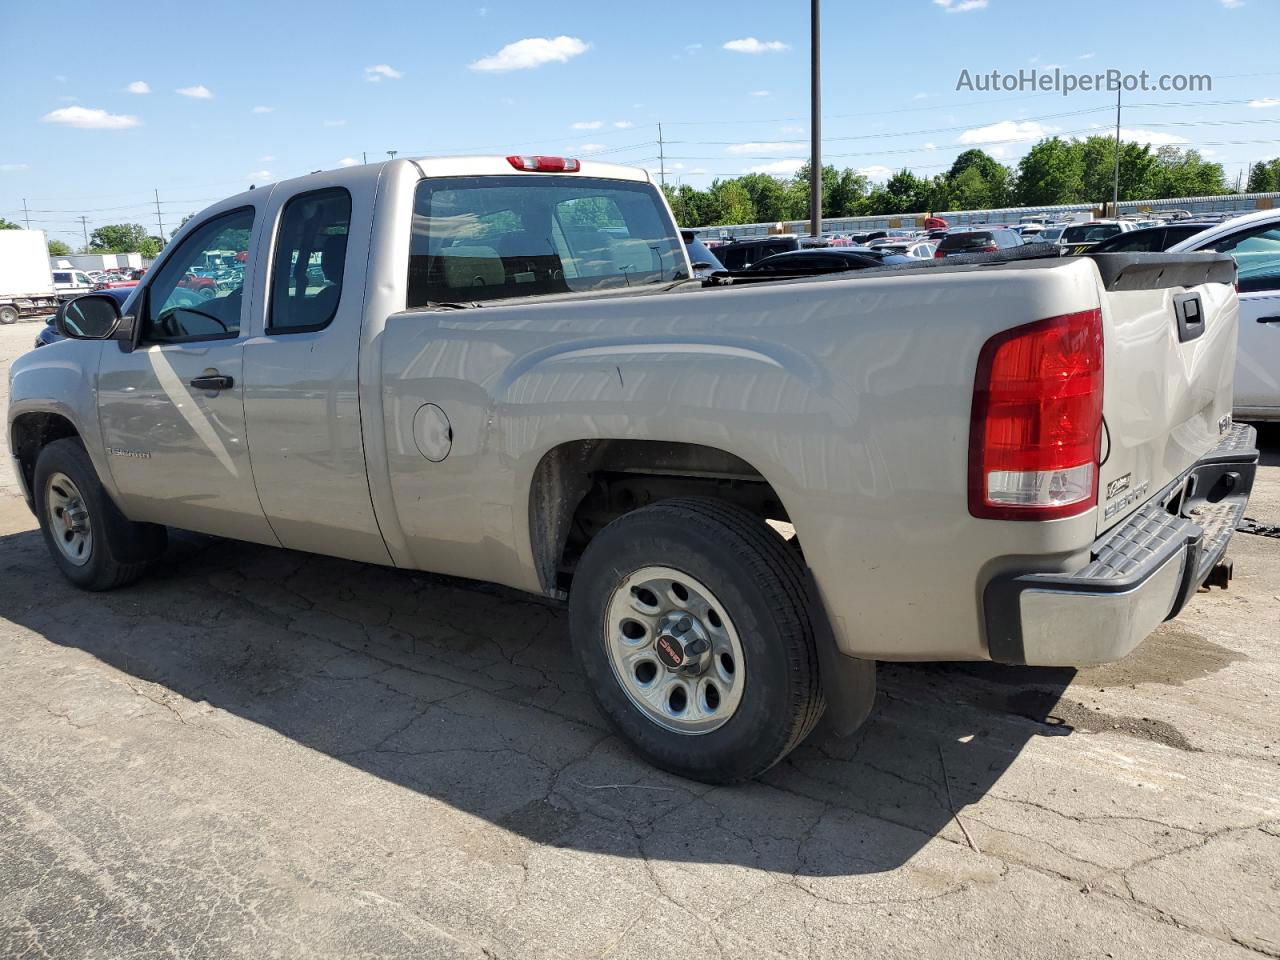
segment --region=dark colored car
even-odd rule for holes
[[[942,238],[934,254],[935,258],[943,258],[955,255],[981,253],[991,253],[1014,247],[1022,246],[1023,242],[1015,231],[1005,228],[992,228],[988,229],[955,231]]]
[[[1173,245],[1216,224],[1202,221],[1180,221],[1153,227],[1143,228],[1120,234],[1099,242],[1089,249],[1091,253],[1114,252],[1163,252]]]
[[[718,271],[723,271],[725,267],[713,252],[697,237],[695,232],[691,230],[682,230],[681,235],[686,246],[694,277],[703,277]]]
[[[895,254],[883,254],[874,250],[850,248],[832,248],[819,250],[798,250],[775,254],[753,264],[748,268],[748,272],[800,274],[805,273],[828,273],[884,266],[920,263],[920,260]]]
[[[34,341],[34,347],[38,348],[64,339],[55,326],[55,316],[50,316],[45,321]],[[121,307],[136,288],[136,282],[128,286],[116,286],[96,292],[113,297]]]
[[[716,255],[725,268],[730,271],[740,271],[763,259],[780,253],[796,251],[801,248],[800,240],[795,237],[765,237],[757,239],[735,240],[716,248]]]

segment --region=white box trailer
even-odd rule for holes
[[[142,269],[142,254],[136,253],[100,254],[70,254],[50,258],[51,269],[76,269],[86,271],[129,269]]]
[[[0,231],[0,324],[10,324],[25,316],[45,316],[55,311],[59,303],[54,287],[45,232],[40,230],[9,229]]]

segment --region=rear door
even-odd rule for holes
[[[1237,263],[1240,307],[1238,359],[1235,376],[1235,408],[1240,417],[1280,418],[1280,224],[1273,221],[1249,227],[1210,244],[1205,248],[1232,254]]]

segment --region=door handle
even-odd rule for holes
[[[234,379],[230,376],[222,375],[215,372],[210,374],[203,374],[192,379],[189,383],[191,387],[201,390],[215,392],[229,389],[234,386]]]
[[[1274,316],[1270,317],[1258,317],[1257,322],[1261,324],[1280,323],[1280,316]]]

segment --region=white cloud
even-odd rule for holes
[[[339,166],[344,167],[348,167],[360,164],[354,157],[346,156],[339,161]]]
[[[28,169],[29,165],[25,163],[0,163],[0,173],[17,172]]]
[[[213,99],[213,93],[205,86],[201,84],[188,87],[178,88],[175,92],[183,96],[195,99]]]
[[[701,50],[703,47],[703,43],[692,43],[685,46],[684,49],[687,54],[693,54]]]
[[[1096,54],[1092,52],[1087,52],[1078,56],[1078,60],[1091,60],[1095,58]]]
[[[803,158],[796,159],[785,159],[757,165],[748,168],[746,172],[751,173],[761,173],[784,176],[792,176],[805,162]],[[690,171],[691,174],[704,171]]]
[[[272,176],[270,170],[263,170],[253,171],[246,175],[246,179],[251,180],[270,180]]]
[[[347,122],[345,119],[327,119],[323,121],[323,126],[328,127],[338,127],[345,126]]]
[[[275,157],[271,155],[267,155],[260,158],[260,162],[265,163],[269,163],[274,161]]]
[[[1121,127],[1120,134],[1122,140],[1159,146],[1184,144],[1188,142],[1185,138],[1164,132],[1156,132],[1139,129],[1131,129]]]
[[[139,80],[128,84],[126,88],[127,92],[135,94],[147,94],[151,93],[151,88],[147,82]]]
[[[636,125],[631,121],[614,121],[614,127],[618,129],[629,129],[634,127]]]
[[[772,94],[767,90],[758,90],[752,92],[750,96],[757,97],[768,97]]]
[[[924,149],[930,151],[936,150],[937,148],[936,144],[932,142],[928,142],[924,144]]]
[[[934,0],[935,4],[941,7],[948,13],[963,13],[986,8],[989,0]]]
[[[930,95],[925,92],[919,92],[913,95],[913,99],[918,100],[926,99]]]
[[[525,38],[502,47],[497,53],[477,60],[470,64],[470,68],[477,71],[500,72],[534,68],[553,62],[564,62],[583,53],[589,48],[589,44],[579,38],[562,35],[554,38]]]
[[[1036,121],[1017,121],[1008,120],[964,131],[957,139],[957,143],[966,145],[990,143],[1001,141],[1028,141],[1037,140],[1056,132],[1059,128],[1040,124]]]
[[[789,45],[780,41],[761,41],[754,37],[748,37],[729,41],[722,45],[724,49],[734,52],[748,54],[759,54],[769,52],[783,52],[790,49]]]
[[[592,152],[605,149],[605,145],[597,143],[584,143],[579,146],[577,150],[584,152]]]
[[[368,66],[364,68],[365,78],[367,82],[380,82],[384,79],[400,79],[403,75],[400,71],[386,64],[377,64],[379,65]]]
[[[136,116],[111,114],[101,109],[73,106],[54,110],[41,118],[41,122],[67,125],[84,129],[124,129],[138,126],[142,123]]]
[[[789,125],[787,126],[783,126],[779,128],[779,132],[786,134],[802,134],[806,132],[805,128],[800,126]]]
[[[1244,6],[1244,0],[1221,0],[1221,3],[1224,8],[1231,9],[1235,9]]]
[[[257,114],[265,114],[274,112],[274,107],[262,105],[253,107],[251,112]]]
[[[861,168],[858,168],[856,172],[874,181],[881,181],[886,180],[893,175],[894,171],[890,168],[882,165],[873,165]]]
[[[1266,109],[1280,107],[1280,98],[1259,98],[1248,101],[1247,107],[1256,109]]]
[[[592,121],[581,121],[571,124],[570,128],[574,130],[596,130],[603,127],[604,122],[600,120]]]
[[[727,149],[728,154],[740,155],[779,154],[803,152],[808,149],[803,144],[782,142],[749,142],[730,145]]]

